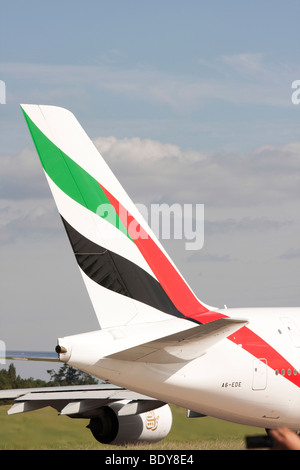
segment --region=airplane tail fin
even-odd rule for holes
[[[60,107],[33,105],[21,105],[24,115],[73,250],[101,328],[132,323],[148,322],[165,319],[172,315],[204,323],[215,318],[208,307],[199,301],[179,272],[128,196],[72,113]]]

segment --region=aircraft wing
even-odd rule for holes
[[[133,415],[150,411],[165,405],[165,403],[152,398],[111,384],[102,383],[95,385],[67,386],[53,387],[0,390],[0,400],[8,399],[16,401],[8,411],[8,414],[20,413],[34,410],[48,406],[52,407],[62,414],[74,417],[91,418],[99,414],[99,410],[103,407],[117,402],[123,405],[119,410],[118,415],[123,416]]]
[[[150,397],[113,385],[105,383],[94,385],[70,386],[0,390],[0,400],[9,399],[14,399],[14,403],[8,411],[9,415],[35,410],[49,406],[57,410],[60,414],[75,418],[81,418],[90,419],[88,426],[95,439],[104,444],[120,445],[135,444],[139,442],[157,442],[165,438],[171,430],[172,424],[172,413],[168,404]]]

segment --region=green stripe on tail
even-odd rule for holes
[[[124,225],[99,184],[94,178],[76,163],[46,137],[23,110],[22,110],[43,167],[45,171],[52,181],[66,194],[75,201],[89,210],[107,220],[131,239]],[[109,214],[99,210],[101,205],[109,209]]]

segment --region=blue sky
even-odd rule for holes
[[[198,1],[114,1],[101,1],[25,2],[11,1],[3,8],[5,21],[1,28],[1,45],[2,79],[7,83],[7,113],[17,119],[17,102],[37,100],[70,107],[84,122],[94,136],[101,131],[121,137],[129,135],[154,138],[201,150],[250,149],[265,143],[265,137],[279,144],[294,136],[296,131],[294,116],[296,112],[290,103],[291,83],[298,75],[298,17],[300,5],[298,1],[278,2]],[[3,145],[9,146],[4,137]]]
[[[92,310],[78,274],[31,140],[19,107],[20,103],[50,104],[69,108],[76,116],[135,201],[149,204],[155,200],[184,203],[201,203],[205,205],[205,247],[197,253],[186,252],[173,241],[165,246],[201,300],[216,306],[275,306],[299,304],[299,227],[300,107],[291,102],[292,81],[300,79],[299,48],[299,24],[300,2],[295,0],[250,2],[230,1],[134,1],[13,1],[1,5],[0,56],[0,79],[6,83],[6,104],[0,104],[0,249],[3,277],[1,334],[9,349],[51,349],[57,337],[97,327]],[[57,275],[57,261],[61,264]]]
[[[86,2],[69,0],[46,2],[29,0],[26,5],[21,1],[14,0],[2,9],[3,24],[1,30],[5,46],[2,56],[5,61],[29,62],[40,63],[89,65],[101,63],[103,56],[116,52],[126,68],[140,64],[153,65],[157,68],[177,72],[183,67],[190,74],[193,70],[197,75],[196,60],[248,52],[263,52],[276,59],[293,60],[298,55],[295,49],[298,39],[298,26],[299,2],[295,0],[284,3],[278,1],[242,2],[231,0],[224,2],[217,0],[206,2],[199,0],[189,0],[185,2],[174,0],[154,1],[90,0]]]

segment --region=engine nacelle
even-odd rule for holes
[[[90,424],[87,426],[91,431],[95,439],[104,444],[120,445],[133,444],[140,442],[144,442],[151,443],[159,441],[165,438],[170,432],[172,425],[172,413],[169,405],[165,405],[157,409],[139,414],[124,416],[117,416],[120,409],[120,404],[115,403],[109,406],[102,407],[98,416],[90,420]]]

